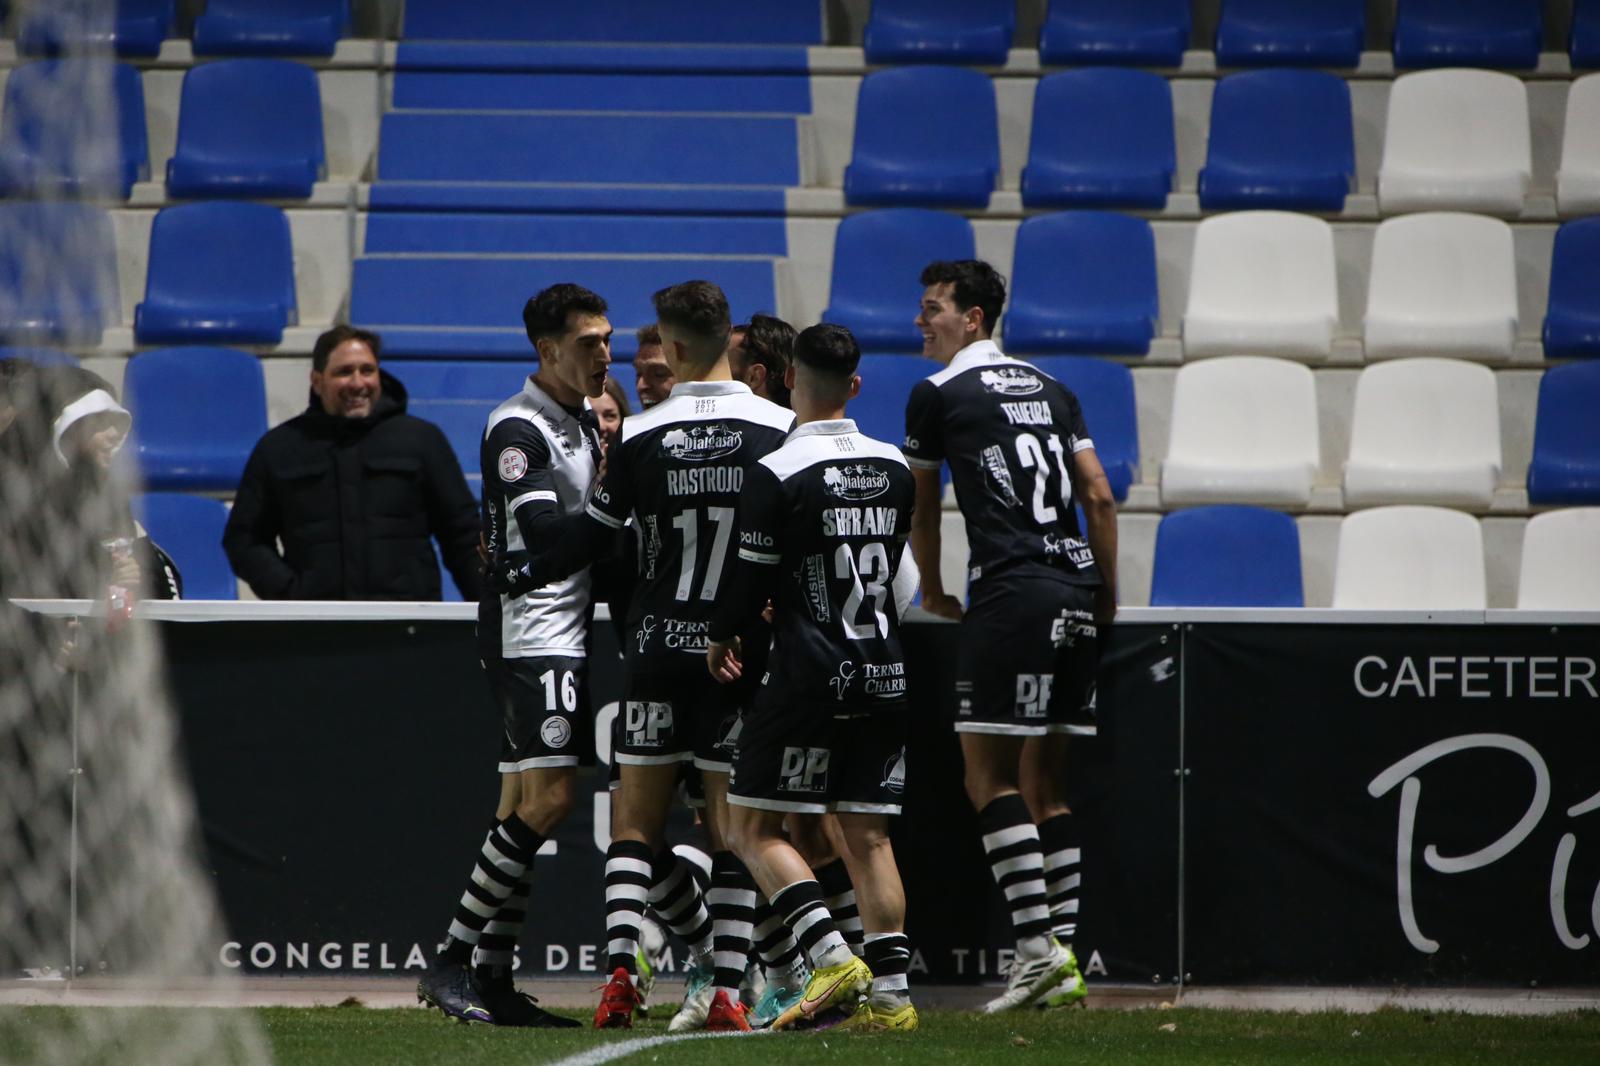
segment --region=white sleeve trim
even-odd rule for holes
[[[776,554],[758,552],[745,548],[739,548],[739,558],[749,562],[761,564],[774,565],[781,562],[781,556]]]
[[[1091,438],[1081,438],[1073,440],[1072,449],[1073,454],[1086,450],[1090,450],[1094,449],[1094,444]]]
[[[524,504],[537,501],[554,503],[558,500],[556,492],[549,490],[534,490],[520,495],[512,499],[507,506],[507,511],[513,513]]]
[[[892,588],[898,615],[903,618],[916,596],[920,583],[920,572],[908,542],[904,547],[892,584]]]
[[[911,467],[920,469],[937,470],[943,465],[944,460],[940,459],[934,460],[922,459],[909,456],[905,456],[906,462]]]
[[[627,524],[625,520],[615,518],[597,507],[592,502],[585,505],[585,510],[589,517],[612,529],[621,529]]]

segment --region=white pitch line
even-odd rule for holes
[[[647,1037],[596,1047],[579,1054],[555,1061],[549,1066],[599,1066],[651,1048],[682,1041],[724,1038],[759,1035],[734,1032],[720,1032],[712,1033],[699,1032]]]

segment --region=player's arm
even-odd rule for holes
[[[941,529],[942,501],[940,470],[946,457],[943,430],[943,401],[937,386],[929,379],[914,386],[908,399],[906,413],[906,435],[902,450],[914,475],[915,495],[910,536],[911,551],[922,576],[922,607],[932,614],[959,620],[963,612],[959,601],[944,591],[940,566],[942,547]]]
[[[535,589],[561,579],[613,554],[617,542],[617,533],[624,528],[633,505],[631,468],[628,449],[620,443],[609,449],[603,474],[581,513],[558,517],[538,541],[527,562],[517,573],[516,579]]]
[[[916,596],[920,582],[920,571],[909,541],[902,549],[892,584],[892,591],[898,617],[903,618]]]
[[[497,591],[515,596],[541,586],[528,580],[526,570],[528,561],[541,544],[550,543],[555,536],[562,518],[547,440],[537,429],[523,419],[506,419],[491,428],[483,446],[483,461],[498,477],[498,495],[503,497],[507,521],[516,523],[525,549],[525,553],[512,553],[491,561],[493,582]]]
[[[739,548],[730,583],[720,599],[708,633],[707,666],[713,677],[724,684],[738,679],[742,672],[739,634],[749,629],[759,618],[776,593],[782,552],[782,521],[781,490],[777,477],[768,468],[758,463],[749,469],[740,499],[738,522]]]
[[[1074,491],[1082,506],[1087,525],[1086,536],[1102,579],[1102,586],[1096,590],[1095,615],[1097,623],[1106,624],[1114,619],[1117,600],[1117,525],[1115,500],[1106,475],[1094,449],[1091,445],[1074,451],[1072,461]]]

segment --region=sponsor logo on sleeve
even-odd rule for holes
[[[503,482],[514,482],[520,479],[526,474],[528,467],[528,461],[526,456],[520,449],[513,447],[507,447],[500,454],[497,461],[499,476]]]
[[[827,466],[823,472],[823,481],[826,492],[842,499],[856,501],[868,500],[883,495],[890,488],[890,478],[888,472],[865,463],[857,463],[843,466]]]
[[[1005,396],[1019,396],[1035,394],[1043,389],[1043,383],[1038,376],[1023,367],[1003,367],[992,369],[987,369],[980,372],[980,381],[988,391]]]

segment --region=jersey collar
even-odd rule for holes
[[[860,433],[854,419],[845,418],[834,420],[822,420],[801,424],[791,431],[787,439],[792,440],[805,436],[840,435]]]
[[[674,385],[669,398],[682,395],[706,397],[711,396],[738,395],[753,395],[748,386],[741,382],[730,380],[720,380],[718,381],[707,381],[679,382]]]
[[[976,366],[1009,359],[1000,350],[992,339],[983,339],[972,343],[959,350],[952,359],[948,368],[952,371],[962,371]]]
[[[525,379],[523,392],[539,409],[556,422],[581,421],[573,416],[565,407],[551,397],[537,384],[531,374]],[[588,398],[584,397],[582,406],[585,412],[591,409]]]

